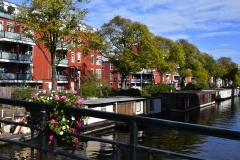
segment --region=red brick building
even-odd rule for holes
[[[5,1],[1,1],[0,4],[0,72],[0,86],[12,86],[29,85],[33,87],[47,89],[51,89],[52,84],[52,71],[51,67],[44,56],[42,52],[33,42],[33,41],[23,36],[23,30],[26,25],[22,24],[17,24],[12,20],[11,15],[11,11],[8,11],[8,6],[17,7],[16,5]],[[95,73],[100,79],[101,77],[102,59],[101,55],[96,52],[90,52],[89,55],[85,56],[82,55],[81,50],[72,50],[74,51],[65,50],[65,59],[61,60],[56,69],[57,75],[56,77],[57,81],[57,90],[70,89],[75,89],[80,88],[81,84],[84,80],[84,75],[88,72]],[[91,28],[93,31],[97,31],[97,29]]]

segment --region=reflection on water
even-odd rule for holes
[[[240,159],[240,154],[239,150],[240,146],[240,141],[229,140],[196,134],[164,129],[165,128],[149,127],[139,127],[139,133],[138,137],[140,145],[148,146],[170,151],[191,155],[203,159]],[[240,131],[240,118],[239,99],[237,96],[236,98],[218,102],[215,105],[192,111],[185,113],[164,113],[154,118],[159,118],[176,121],[220,127]],[[78,145],[75,151],[75,154],[102,160],[112,160],[116,158],[116,150],[114,145],[93,141],[82,141],[82,144]],[[112,129],[106,131],[95,133],[94,136],[129,143],[130,139],[129,129],[120,129],[116,130]],[[30,156],[30,149],[22,148],[10,145],[6,147],[1,148],[0,156],[9,157],[13,155],[19,155]],[[122,147],[121,158],[125,160],[130,159],[128,150]],[[177,158],[164,155],[157,155],[153,154],[153,159],[177,159]],[[138,154],[139,159],[147,159],[148,153],[140,151]],[[34,155],[38,155],[37,151]],[[50,155],[47,159],[51,159]],[[60,157],[57,159],[65,159]]]

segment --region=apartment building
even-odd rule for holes
[[[180,88],[180,82],[181,78],[178,72],[172,72],[174,73],[167,72],[161,77],[159,73],[156,69],[143,69],[139,72],[133,73],[132,74],[128,76],[128,78],[124,80],[123,87],[122,86],[123,89],[134,88],[143,89],[147,86],[154,84],[156,84],[161,82],[172,86],[176,88]],[[102,62],[102,78],[106,80],[109,85],[114,89],[117,90],[121,88],[121,75],[118,73],[113,72],[114,70],[114,65],[107,61],[104,62]],[[186,84],[191,81],[191,77],[187,77],[185,81],[184,80],[185,84]]]
[[[47,61],[41,50],[35,45],[31,39],[24,37],[23,32],[26,26],[25,24],[17,23],[17,24],[12,20],[11,15],[14,10],[17,6],[15,4],[4,1],[0,1],[0,86],[16,86],[27,85],[41,89],[51,89],[52,84],[52,70],[51,66]],[[101,79],[102,58],[100,54],[96,52],[92,51],[86,56],[82,55],[81,50],[67,50],[67,48],[63,48],[59,47],[58,50],[64,50],[64,58],[58,63],[56,68],[57,76],[56,75],[57,83],[57,89],[60,90],[65,90],[63,89],[71,90],[80,88],[81,84],[84,80],[84,75],[88,72],[94,73]],[[94,31],[98,30],[95,28],[87,27]]]

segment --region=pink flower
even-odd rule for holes
[[[64,99],[62,100],[66,99],[66,96],[62,96],[61,99]]]
[[[57,113],[55,111],[53,115],[54,115],[55,118],[57,115]]]
[[[58,123],[60,122],[55,122],[56,125],[60,124]]]
[[[79,98],[77,102],[77,104],[81,105],[84,100],[83,98]]]
[[[72,105],[72,108],[76,108],[76,105]]]
[[[49,138],[51,141],[53,140],[54,136],[52,135],[50,135]]]
[[[54,121],[56,120],[52,119],[50,120],[50,124],[52,124],[56,122]]]
[[[69,102],[69,99],[67,98],[64,100],[67,102]]]
[[[74,95],[77,94],[77,91],[74,90],[73,93]]]
[[[76,129],[74,128],[72,128],[72,132],[76,132]]]
[[[57,94],[55,97],[55,100],[60,100],[60,98]]]
[[[79,128],[83,125],[82,124],[80,121],[77,121],[77,124]]]
[[[38,97],[38,94],[37,93],[33,93],[33,97],[36,98]]]

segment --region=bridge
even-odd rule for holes
[[[130,126],[130,143],[126,143],[120,142],[113,140],[105,139],[88,135],[80,134],[63,133],[66,135],[70,135],[78,137],[83,139],[102,142],[111,144],[115,146],[116,160],[121,160],[121,148],[125,148],[129,150],[131,160],[138,160],[138,152],[146,152],[148,156],[148,160],[152,160],[154,154],[163,154],[184,159],[201,159],[200,157],[196,157],[184,154],[173,152],[167,150],[163,150],[156,148],[151,148],[147,146],[143,146],[138,144],[138,125],[147,126],[151,126],[164,128],[181,131],[194,133],[211,136],[229,139],[234,140],[240,140],[240,132],[221,128],[186,123],[180,122],[176,122],[167,120],[127,115],[107,112],[85,109],[80,109],[62,106],[59,106],[59,109],[63,109],[66,114],[78,115],[82,115],[92,117],[100,118],[119,122],[128,123]],[[47,146],[47,140],[46,131],[45,127],[47,122],[46,117],[47,113],[53,111],[56,105],[44,104],[40,103],[17,100],[0,98],[0,103],[5,104],[24,107],[28,110],[34,110],[38,111],[41,116],[41,123],[37,125],[31,124],[26,124],[3,120],[0,120],[0,122],[9,124],[25,126],[31,128],[31,138],[30,143],[28,143],[1,138],[0,137],[0,141],[25,147],[31,148],[31,159],[34,160],[34,150],[38,150],[40,154],[40,160],[45,160],[47,155],[47,154],[51,154],[53,159],[57,159],[57,156],[63,156],[76,159],[80,159],[87,160],[92,159],[81,155],[77,155],[57,150],[57,140],[54,138],[52,147]],[[36,131],[39,133],[40,139],[40,145],[36,145],[34,141],[34,134]],[[6,157],[0,157],[0,159],[9,159]]]

